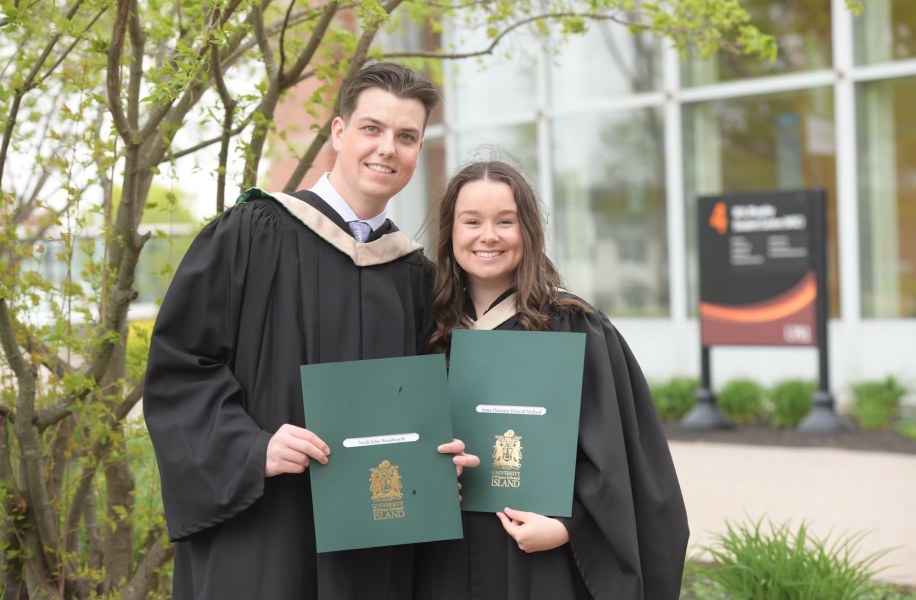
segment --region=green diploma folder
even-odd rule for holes
[[[460,538],[462,533],[456,471],[451,455],[440,454],[436,447],[453,439],[448,400],[447,380],[444,355],[435,355],[304,365],[300,367],[306,426],[331,447],[327,466],[311,460],[310,470],[317,551],[322,552]]]
[[[500,512],[506,507],[553,516],[571,516],[584,359],[585,333],[454,330],[452,340],[448,381],[455,437],[465,442],[467,452],[479,456],[482,462],[478,468],[464,470],[462,476],[462,511]]]

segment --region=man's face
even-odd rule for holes
[[[333,145],[338,154],[330,175],[330,181],[360,218],[369,218],[381,213],[390,199],[404,188],[411,178],[418,162],[426,113],[420,100],[399,98],[378,88],[369,88],[360,94],[355,110],[346,122],[340,116],[333,120],[331,133]]]

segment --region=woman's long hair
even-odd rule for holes
[[[546,254],[543,220],[534,191],[521,174],[509,164],[499,161],[481,161],[468,164],[450,180],[438,208],[437,267],[433,293],[433,304],[435,327],[429,342],[430,349],[437,352],[447,351],[453,329],[464,327],[463,320],[468,296],[466,292],[467,278],[454,257],[452,236],[457,198],[462,187],[467,183],[483,180],[507,184],[511,189],[515,200],[523,243],[522,257],[513,282],[517,292],[518,320],[525,330],[540,331],[549,329],[548,307],[555,305],[573,305],[588,310],[581,302],[558,300],[560,277],[555,267]]]

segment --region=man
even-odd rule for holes
[[[248,190],[236,206],[207,226],[198,236],[182,262],[166,296],[153,331],[144,398],[144,412],[160,466],[163,496],[170,538],[175,542],[174,599],[304,599],[409,598],[412,592],[413,547],[409,545],[316,555],[308,467],[311,460],[328,463],[330,450],[319,436],[305,428],[299,378],[299,364],[412,355],[422,351],[431,322],[431,265],[415,246],[385,217],[386,203],[408,183],[417,165],[427,119],[440,98],[433,86],[403,66],[383,62],[363,69],[343,85],[339,115],[332,123],[332,143],[338,154],[333,167],[311,190],[287,195]],[[476,465],[476,457],[464,455],[462,442],[441,445],[440,452],[454,453],[457,467]]]

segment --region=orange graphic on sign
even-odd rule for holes
[[[720,201],[715,204],[709,219],[708,223],[718,234],[725,234],[728,229],[728,222],[727,207],[725,202]]]

